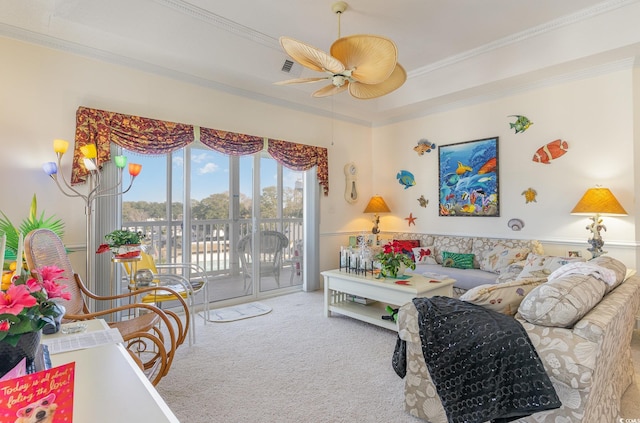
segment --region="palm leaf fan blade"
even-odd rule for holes
[[[280,38],[280,43],[283,49],[296,61],[303,66],[316,71],[322,72],[327,71],[335,74],[343,72],[345,68],[341,62],[322,51],[314,47],[300,41],[284,36]]]
[[[339,87],[332,84],[326,86],[314,92],[312,96],[317,98],[321,97],[325,97],[336,94],[342,92],[346,90],[350,84],[349,85],[348,80],[345,84]]]
[[[352,96],[359,99],[371,99],[383,96],[395,90],[404,84],[406,80],[406,72],[400,64],[396,64],[396,66],[390,77],[382,83],[376,84],[365,84],[356,82],[349,84],[349,91]]]
[[[319,81],[328,79],[328,77],[312,77],[308,78],[299,78],[282,81],[276,82],[273,84],[278,85],[286,85],[302,83],[311,83]]]
[[[397,62],[397,48],[394,42],[384,37],[373,35],[352,35],[336,40],[332,45],[330,51],[332,56],[341,61],[348,70],[352,70],[351,78],[365,84],[378,84],[386,80],[393,72]]]

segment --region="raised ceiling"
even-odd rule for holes
[[[362,33],[382,35],[395,41],[399,51],[398,59],[408,72],[407,82],[395,92],[376,100],[355,100],[345,93],[326,98],[311,98],[310,93],[321,87],[313,83],[277,87],[274,82],[292,78],[319,75],[296,64],[289,74],[281,71],[287,57],[277,41],[281,35],[293,37],[326,51],[338,36],[338,20],[331,10],[332,0],[108,0],[10,0],[0,2],[0,35],[77,53],[276,104],[374,126],[402,120],[517,91],[533,86],[634,65],[636,56],[640,53],[640,0],[395,0],[349,0],[347,10],[341,17],[341,36]]]

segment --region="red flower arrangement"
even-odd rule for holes
[[[383,251],[377,254],[374,258],[380,262],[382,276],[389,277],[398,277],[398,270],[402,264],[408,268],[415,269],[416,267],[414,260],[409,255],[405,254],[403,248],[404,244],[396,240],[392,241],[383,246]]]

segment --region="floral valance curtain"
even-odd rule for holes
[[[273,158],[285,167],[299,171],[307,170],[317,165],[317,175],[319,183],[323,188],[324,194],[328,196],[328,156],[326,148],[312,146],[288,142],[279,140],[268,139],[268,151]]]
[[[103,163],[110,161],[110,143],[112,142],[128,150],[144,154],[166,154],[184,147],[194,140],[193,125],[183,124],[146,118],[137,116],[127,115],[100,110],[81,107],[76,112],[76,129],[74,155],[72,171],[72,185],[86,181],[88,173],[84,166],[80,149],[83,146],[92,143],[96,145],[97,153],[97,164],[101,167]]]
[[[234,155],[238,156],[243,155],[254,154],[262,150],[264,145],[264,139],[260,137],[206,128],[200,127],[200,141],[205,145],[212,149],[228,155]]]
[[[85,182],[88,172],[84,166],[80,147],[92,143],[96,145],[97,153],[97,162],[99,166],[110,160],[110,143],[112,142],[128,150],[144,154],[167,154],[184,147],[194,141],[194,125],[164,121],[88,108],[79,106],[76,115],[76,130],[74,155],[71,180],[73,184]],[[268,139],[268,151],[277,162],[290,169],[301,171],[317,166],[318,181],[323,187],[324,194],[328,196],[328,154],[326,148],[298,144],[285,141]],[[230,155],[241,155],[254,154],[264,149],[264,138],[260,137],[200,127],[200,142],[212,149]]]

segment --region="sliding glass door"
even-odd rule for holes
[[[142,230],[147,236],[147,242],[161,262],[190,261],[203,266],[213,280],[210,290],[210,301],[219,301],[245,297],[257,297],[281,291],[300,289],[303,283],[303,173],[284,168],[265,153],[246,156],[228,156],[195,144],[168,156],[136,156],[135,160],[143,164],[143,172],[132,189],[123,196],[122,218],[123,226]]]

